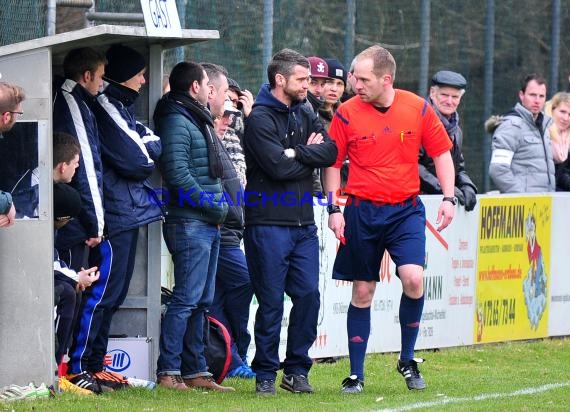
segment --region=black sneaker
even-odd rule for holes
[[[276,395],[275,382],[275,380],[268,380],[270,379],[266,380],[256,381],[256,394],[262,396],[272,396]]]
[[[420,358],[415,358],[408,361],[404,361],[398,360],[397,364],[397,368],[398,372],[404,376],[407,386],[409,390],[422,390],[426,388],[426,384],[418,368],[418,363],[422,363],[424,360]]]
[[[78,374],[68,374],[66,377],[69,382],[79,387],[90,391],[96,394],[102,394],[102,389],[100,385],[96,379],[88,372],[82,372]]]
[[[364,387],[364,383],[362,380],[358,379],[357,375],[351,375],[343,380],[342,384],[341,393],[352,394],[361,393]]]
[[[313,389],[311,385],[310,385],[306,376],[302,375],[288,374],[290,375],[283,375],[282,381],[280,387],[288,391],[295,393],[313,393]]]

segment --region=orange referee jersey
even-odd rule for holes
[[[385,203],[396,203],[418,194],[420,185],[418,163],[419,149],[421,144],[432,158],[452,149],[452,144],[441,122],[426,100],[408,91],[396,89],[394,100],[387,113],[382,113],[371,104],[364,102],[357,96],[342,104],[336,112],[328,132],[336,142],[338,149],[337,161],[333,167],[340,168],[347,155],[350,162],[349,176],[345,192],[364,199]]]

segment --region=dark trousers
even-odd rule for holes
[[[284,308],[284,292],[291,298],[292,308],[290,313],[287,337],[286,355],[283,365],[285,374],[296,374],[307,375],[313,363],[308,353],[316,338],[318,315],[320,305],[319,282],[319,259],[317,229],[315,225],[301,226],[278,226],[250,225],[245,228],[244,241],[247,262],[250,271],[253,288],[259,304],[256,314],[254,331],[256,351],[251,367],[257,373],[257,380],[275,379],[280,364],[279,353],[280,334]]]
[[[251,336],[248,330],[249,313],[253,294],[249,271],[244,253],[239,246],[220,245],[217,267],[214,299],[209,312],[224,324],[232,338],[231,350],[232,354],[232,361],[230,365],[230,370],[242,365],[246,360],[247,351],[251,340]]]
[[[93,249],[90,258],[90,265],[99,265],[100,279],[84,292],[79,316],[73,334],[73,342],[70,349],[69,373],[78,373],[82,371],[98,372],[104,369],[104,357],[106,353],[111,323],[114,314],[126,298],[134,267],[135,258],[138,235],[138,228],[127,231],[121,232],[103,241],[98,247]]]
[[[79,300],[78,293],[70,280],[65,275],[56,272],[54,275],[54,290],[56,290],[59,299],[56,308],[55,330],[57,342],[57,347],[55,351],[56,364],[60,364],[63,356],[67,352],[71,339],[71,334],[78,307]]]

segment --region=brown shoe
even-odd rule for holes
[[[218,384],[214,381],[212,377],[202,376],[192,378],[187,378],[183,379],[183,380],[187,387],[192,388],[199,388],[217,391],[222,392],[232,392],[236,390],[232,387],[225,387]]]
[[[160,375],[157,380],[158,384],[166,388],[184,391],[188,389],[188,388],[182,379],[181,375]]]

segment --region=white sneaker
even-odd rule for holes
[[[36,399],[37,395],[36,388],[33,383],[28,384],[30,385],[24,386],[14,385],[14,384],[4,387],[0,392],[0,401],[12,401],[19,400]]]

